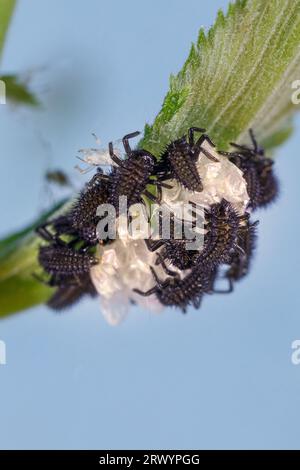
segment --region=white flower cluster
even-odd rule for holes
[[[91,268],[91,279],[97,291],[100,295],[101,309],[104,316],[110,324],[117,324],[125,317],[131,303],[135,303],[145,308],[155,311],[159,311],[163,308],[154,294],[149,297],[143,297],[133,292],[135,288],[145,291],[156,285],[149,267],[154,266],[157,257],[155,253],[149,251],[143,239],[133,239],[129,234],[127,238],[123,236],[111,244],[98,248],[100,263]],[[223,198],[230,202],[241,215],[245,212],[249,199],[246,183],[241,171],[224,156],[220,155],[208,141],[204,141],[202,146],[218,159],[218,163],[208,159],[204,153],[200,153],[197,166],[204,188],[202,192],[190,192],[186,190],[175,180],[168,181],[172,189],[163,188],[162,199],[163,203],[172,211],[176,213],[176,210],[191,201],[201,206],[208,207],[213,204],[220,202]],[[160,266],[155,266],[155,270],[160,278],[163,279],[167,276]]]

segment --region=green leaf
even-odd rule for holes
[[[0,56],[1,56],[3,49],[5,41],[6,34],[10,23],[11,18],[15,8],[16,0],[0,0]]]
[[[58,211],[68,202],[64,199],[55,204],[51,209],[47,211],[39,217],[32,223],[23,229],[19,231],[9,235],[5,238],[0,241],[0,260],[5,257],[11,252],[16,250],[22,243],[27,236],[32,234],[36,227],[37,227]]]
[[[37,261],[37,253],[40,242],[34,235],[33,232],[38,225],[58,211],[67,203],[64,199],[58,203],[52,208],[27,227],[20,231],[10,235],[0,241],[0,317],[28,308],[47,300],[51,293],[51,289],[39,283],[33,278],[32,274],[41,270]]]
[[[203,30],[200,31],[197,43],[192,45],[189,56],[181,71],[170,79],[170,88],[160,112],[152,125],[146,125],[144,138],[139,145],[158,155],[169,142],[183,135],[190,126],[205,127],[219,148],[226,150],[230,141],[246,141],[248,128],[253,127],[259,141],[272,148],[281,143],[291,132],[291,116],[300,107],[292,103],[292,82],[300,77],[300,0],[242,0],[230,5],[226,17],[220,10],[215,23],[206,36]]]
[[[6,99],[11,102],[17,104],[22,104],[32,106],[37,106],[39,103],[38,99],[35,96],[30,90],[28,84],[22,80],[22,78],[17,75],[9,74],[0,74],[0,80],[5,83],[5,87]],[[0,56],[1,56],[5,43],[6,34],[16,5],[16,0],[0,0]]]
[[[33,273],[41,271],[36,258],[39,243],[37,238],[32,235],[23,239],[23,244],[17,247],[14,251],[10,251],[8,255],[0,261],[0,318],[4,317],[8,315],[41,303],[46,301],[52,293],[50,288],[36,281],[33,276]]]
[[[180,137],[192,126],[205,127],[220,149],[226,149],[231,141],[246,141],[247,131],[252,126],[260,142],[271,150],[280,144],[292,133],[292,115],[300,106],[292,104],[292,82],[300,77],[300,0],[237,0],[234,4],[230,4],[226,16],[219,11],[215,24],[206,35],[201,29],[196,45],[192,45],[189,56],[181,71],[170,79],[170,89],[167,94],[160,112],[152,125],[146,125],[144,137],[139,144],[158,156],[169,142]],[[0,312],[4,315],[47,300],[51,290],[33,281],[31,274],[38,268],[36,259],[38,243],[34,237],[27,235],[6,254],[0,260]]]
[[[13,103],[26,105],[35,106],[39,105],[39,102],[35,95],[31,92],[27,83],[23,82],[21,78],[16,75],[2,75],[0,78],[5,84],[6,88],[6,96],[7,100]]]

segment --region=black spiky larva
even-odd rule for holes
[[[67,278],[63,280],[61,285],[59,285],[55,292],[48,301],[47,306],[53,310],[58,311],[66,310],[82,299],[83,297],[88,296],[95,297],[97,293],[91,281],[89,274],[85,274],[77,277]]]
[[[142,197],[144,195],[155,202],[159,202],[159,198],[154,197],[147,189],[147,185],[152,184],[156,186],[160,192],[162,187],[170,188],[170,186],[159,181],[159,179],[155,180],[151,179],[153,175],[156,159],[151,153],[143,149],[132,150],[129,144],[129,139],[137,136],[141,132],[136,132],[123,136],[123,144],[126,154],[126,158],[122,160],[114,154],[113,145],[111,141],[109,144],[109,150],[111,159],[117,166],[112,171],[110,176],[111,186],[110,194],[108,202],[113,205],[118,216],[119,212],[120,196],[127,196],[127,206],[130,207],[132,205],[143,202]]]
[[[248,207],[253,210],[257,208],[260,204],[261,196],[261,186],[257,169],[257,164],[250,160],[246,160],[242,157],[238,155],[233,155],[229,160],[236,165],[243,173],[246,182],[248,195],[250,200]]]
[[[162,253],[163,259],[169,260],[171,263],[173,265],[181,270],[184,270],[192,268],[199,253],[197,250],[188,250],[186,246],[187,241],[183,239],[184,240],[168,240],[166,241],[164,249]]]
[[[98,168],[97,172],[81,192],[77,200],[66,214],[60,216],[53,219],[51,219],[40,225],[40,228],[45,228],[51,226],[57,236],[62,235],[69,235],[78,238],[92,247],[98,243],[103,244],[109,241],[99,239],[96,232],[96,228],[100,218],[96,213],[99,205],[107,203],[110,186],[109,176],[103,174],[102,170]]]
[[[202,250],[192,257],[192,262],[193,266],[188,274],[182,278],[176,273],[167,267],[162,256],[158,255],[160,263],[169,277],[165,280],[161,281],[152,267],[150,268],[156,283],[154,287],[146,292],[135,289],[135,292],[146,297],[154,293],[163,305],[180,307],[184,313],[188,305],[192,304],[197,308],[199,307],[204,294],[213,291],[214,283],[219,265],[230,261],[235,250],[243,251],[238,245],[238,237],[239,231],[248,220],[248,214],[242,216],[238,215],[230,203],[224,199],[221,202],[213,205],[205,212],[207,220],[207,232],[204,238],[204,245]]]
[[[188,137],[184,135],[183,137],[174,141],[169,144],[164,152],[161,156],[160,160],[156,167],[155,173],[165,180],[171,179],[175,179],[185,188],[190,191],[199,192],[203,191],[203,185],[196,165],[200,152],[204,153],[211,160],[218,162],[218,160],[205,149],[202,147],[202,143],[207,139],[213,147],[214,145],[206,134],[202,134],[196,143],[194,137],[194,132],[205,132],[205,129],[193,127],[188,130]]]
[[[55,244],[51,245],[40,247],[39,257],[39,261],[41,265],[49,274],[56,275],[63,277],[78,275],[88,272],[93,265],[97,264],[97,260],[86,252],[86,249],[76,250],[66,245]]]
[[[98,242],[102,243],[106,240],[99,240],[96,232],[96,228],[100,218],[97,214],[97,208],[102,204],[106,204],[108,201],[110,193],[110,178],[108,175],[104,175],[100,168],[98,168],[97,172],[81,193],[78,199],[67,215],[73,228],[81,239],[91,245],[95,245]]]
[[[249,214],[239,215],[228,201],[224,199],[219,203],[213,204],[210,208],[204,210],[206,232],[204,236],[204,243],[201,250],[186,250],[187,239],[179,239],[159,240],[147,243],[148,248],[152,251],[156,251],[158,248],[163,247],[157,262],[158,265],[161,259],[170,261],[175,266],[182,270],[191,268],[197,265],[201,266],[208,270],[213,269],[219,265],[230,261],[232,254],[236,249],[237,245],[239,231],[249,219]],[[174,227],[174,217],[173,222],[170,227]]]
[[[232,292],[234,283],[238,281],[244,277],[248,274],[253,256],[256,246],[256,238],[257,240],[256,228],[259,222],[260,221],[256,221],[252,223],[248,221],[247,225],[243,227],[239,230],[238,239],[238,245],[240,249],[236,250],[232,256],[229,269],[225,273],[225,278],[227,278],[229,282],[229,288],[226,292]]]
[[[187,241],[183,239],[173,240],[158,240],[156,241],[146,240],[147,248],[152,252],[157,250],[162,247],[163,247],[159,257],[157,258],[156,265],[161,264],[162,260],[168,260],[174,266],[181,270],[185,270],[190,268],[194,265],[194,261],[196,257],[199,253],[195,250],[187,250],[186,245]]]
[[[75,248],[76,239],[69,243],[65,242],[55,235],[53,235],[44,227],[40,227],[36,230],[40,236],[47,241],[50,242],[48,245],[40,246],[38,258],[40,266],[42,266],[46,273],[50,274],[50,279],[44,283],[53,286],[59,286],[64,284],[64,280],[68,278],[70,283],[72,278],[77,277],[90,272],[92,266],[98,263],[98,259],[96,258],[88,252],[90,246],[86,246],[79,248]]]
[[[172,265],[182,270],[190,269],[194,264],[194,258],[199,254],[198,250],[187,249],[187,244],[196,240],[193,237],[187,238],[184,231],[185,230],[184,221],[176,218],[174,213],[169,213],[170,227],[170,236],[168,239],[164,238],[160,238],[159,240],[145,240],[147,247],[152,253],[161,248],[160,255],[157,259],[156,264],[160,264],[162,259],[170,261]],[[176,224],[181,223],[181,238],[175,237],[176,233]],[[161,213],[159,218],[160,224],[160,231],[162,227],[162,217]],[[192,222],[188,228],[191,229],[193,228]]]
[[[231,142],[231,145],[237,150],[233,152],[220,152],[220,153],[228,156],[231,162],[235,164],[242,171],[247,184],[247,190],[250,200],[249,207],[253,210],[260,207],[265,207],[275,200],[279,192],[279,186],[278,181],[274,173],[273,167],[274,161],[265,156],[265,152],[263,148],[258,146],[252,128],[249,132],[252,144],[252,148],[245,145],[241,145]]]
[[[164,281],[160,280],[157,275],[154,269],[150,267],[153,276],[156,283],[154,287],[145,292],[138,289],[134,289],[135,292],[143,296],[148,296],[155,294],[160,302],[166,306],[173,306],[178,307],[185,313],[187,309],[188,305],[192,305],[196,308],[199,308],[204,294],[209,293],[212,287],[216,273],[215,269],[209,270],[202,269],[200,266],[194,266],[190,272],[185,277],[181,278],[179,274],[169,269],[165,264],[163,260],[161,260],[161,264],[168,276]]]
[[[199,265],[207,269],[212,269],[222,264],[230,262],[232,254],[238,247],[238,237],[239,231],[244,224],[246,224],[249,218],[249,214],[239,215],[228,201],[224,199],[219,203],[213,204],[206,212],[207,225],[206,226],[207,231],[204,237],[204,243],[203,248],[194,259],[193,261],[195,265]]]
[[[259,207],[265,207],[272,203],[277,199],[279,192],[279,182],[272,168],[274,163],[272,159],[265,159],[264,165],[261,165],[259,172],[261,190],[260,194]]]

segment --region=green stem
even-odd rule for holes
[[[16,0],[0,0],[0,59],[3,52],[5,41],[6,36],[15,7],[16,3]]]

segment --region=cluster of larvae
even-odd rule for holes
[[[183,236],[180,240],[174,236],[175,214],[170,212],[171,228],[169,238],[145,239],[147,249],[156,254],[155,266],[149,265],[149,276],[153,276],[153,286],[146,291],[133,287],[132,292],[144,297],[155,296],[162,305],[178,307],[185,313],[189,305],[199,308],[204,294],[216,292],[231,292],[235,283],[247,274],[255,247],[257,222],[252,222],[249,217],[255,209],[268,205],[277,197],[278,183],[273,171],[273,161],[265,156],[264,150],[259,147],[250,129],[251,146],[232,144],[233,152],[208,152],[205,142],[214,147],[204,129],[193,127],[181,138],[171,142],[158,158],[145,149],[132,149],[129,141],[140,133],[136,132],[126,135],[122,140],[125,152],[124,159],[117,156],[111,142],[108,149],[112,164],[110,173],[104,173],[100,166],[67,213],[45,222],[37,228],[37,232],[44,241],[39,248],[39,262],[44,272],[42,276],[35,274],[39,281],[47,283],[55,289],[47,305],[56,310],[61,310],[72,305],[85,295],[96,296],[97,292],[90,276],[91,268],[101,262],[98,249],[114,242],[108,231],[101,238],[96,228],[102,216],[97,215],[97,208],[103,204],[111,204],[115,210],[115,224],[119,216],[119,202],[121,196],[126,196],[128,208],[136,204],[146,204],[146,199],[162,206],[164,190],[171,189],[174,181],[185,191],[200,194],[203,190],[203,182],[197,166],[198,158],[206,158],[219,164],[215,154],[225,156],[234,165],[240,169],[246,182],[249,201],[247,208],[242,214],[225,198],[204,208],[204,240],[201,249],[187,249],[187,241]],[[221,273],[227,284],[222,290],[217,286]],[[157,273],[156,265],[165,273],[162,279]]]

